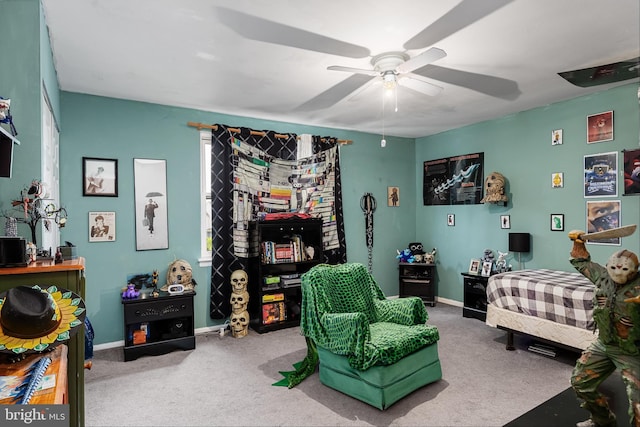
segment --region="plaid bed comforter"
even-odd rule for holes
[[[594,329],[592,300],[595,286],[581,274],[545,269],[515,271],[497,274],[489,278],[487,288],[487,302],[498,307],[568,325],[590,330]]]

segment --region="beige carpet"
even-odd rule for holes
[[[123,363],[122,349],[103,350],[94,353],[93,368],[86,372],[86,426],[421,426],[502,426],[567,388],[577,354],[561,351],[555,359],[526,351],[529,341],[516,336],[517,351],[505,351],[505,332],[486,326],[482,321],[462,317],[462,308],[442,304],[428,308],[430,321],[440,329],[439,350],[444,379],[416,391],[383,412],[320,384],[317,373],[292,390],[270,385],[281,378],[278,372],[288,370],[305,356],[306,346],[298,327],[261,334],[253,332],[241,339],[213,334],[198,335],[196,350],[175,352]]]

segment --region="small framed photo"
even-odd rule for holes
[[[562,138],[562,134],[563,130],[561,129],[557,129],[552,131],[552,146],[559,145],[563,144]]]
[[[479,274],[480,270],[480,266],[481,262],[480,259],[471,259],[468,272],[471,274]]]
[[[564,231],[564,214],[551,214],[550,217],[550,230],[553,231]]]
[[[118,196],[118,159],[95,158],[83,157],[82,171],[83,191],[83,196],[91,196],[114,197]]]
[[[501,228],[504,229],[510,229],[510,216],[508,215],[501,215],[500,218]]]
[[[613,140],[614,138],[613,115],[613,111],[608,111],[596,114],[587,116],[587,144]]]
[[[554,172],[556,173],[552,173],[552,178],[551,185],[552,183],[552,188],[563,188],[564,186],[564,182],[563,173],[561,172]]]
[[[450,226],[455,226],[455,215],[453,214],[448,214],[447,217],[447,225]]]
[[[400,204],[399,187],[392,186],[387,188],[387,194],[388,206],[395,207],[400,206]]]
[[[89,212],[89,242],[108,242],[115,241],[116,237],[116,212]]]
[[[481,275],[485,277],[487,277],[491,275],[492,266],[492,262],[490,261],[485,261],[484,263],[483,261]]]

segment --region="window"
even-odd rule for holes
[[[212,253],[212,230],[211,225],[212,221],[211,206],[211,130],[201,130],[199,135],[200,139],[200,154],[201,160],[200,164],[201,186],[201,228],[201,255],[199,262],[199,266],[210,266]]]

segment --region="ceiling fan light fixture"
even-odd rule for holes
[[[397,85],[397,81],[395,73],[392,71],[388,71],[383,73],[382,77],[383,81],[383,87],[387,90],[389,91],[395,89]]]

